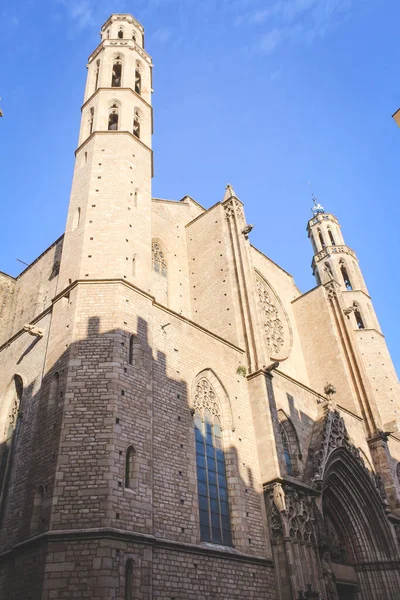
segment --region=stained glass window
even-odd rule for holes
[[[220,416],[215,394],[210,383],[205,378],[197,384],[195,400],[195,419],[196,457],[201,540],[226,545],[232,545],[232,541],[224,451],[222,445],[222,437]]]

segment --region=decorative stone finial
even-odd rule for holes
[[[312,210],[314,216],[321,214],[325,212],[323,206],[319,204],[315,195],[312,190],[310,181],[308,181],[308,184],[310,189],[311,195],[313,202],[313,206],[311,210]]]
[[[331,399],[331,397],[336,393],[336,389],[331,383],[327,383],[324,388],[324,392],[328,398],[330,401]]]
[[[236,196],[236,195],[233,188],[231,184],[228,183],[226,186],[223,201],[225,201],[229,199],[234,196],[235,198]]]
[[[314,194],[312,194],[313,206],[311,210],[312,210],[314,216],[319,215],[317,214],[322,214],[326,211],[324,211],[324,207],[319,203],[318,204],[317,199]]]

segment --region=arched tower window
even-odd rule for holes
[[[329,262],[325,262],[324,269],[325,271],[328,275],[330,279],[333,279],[333,275],[331,266]]]
[[[322,233],[320,229],[318,229],[318,235],[321,245],[321,246],[323,250],[326,246]]]
[[[129,339],[129,355],[128,360],[129,364],[137,368],[141,368],[142,364],[142,351],[140,341],[136,335],[132,334]]]
[[[136,452],[133,446],[129,446],[126,451],[125,464],[125,488],[134,489],[137,483],[137,467]]]
[[[51,378],[49,390],[49,406],[55,405],[57,401],[59,396],[59,372],[54,372]]]
[[[99,58],[96,62],[95,80],[95,92],[98,88],[99,74],[100,66],[100,62]]]
[[[114,131],[118,130],[119,122],[119,108],[117,103],[113,103],[110,108],[108,123],[108,130],[110,131]]]
[[[122,60],[121,56],[117,56],[113,63],[112,78],[111,87],[121,87],[122,73]]]
[[[136,63],[135,74],[135,92],[140,95],[141,93],[141,76],[140,63],[138,62]]]
[[[333,235],[333,234],[330,228],[328,228],[328,233],[331,244],[332,245],[336,245],[335,242]]]
[[[357,304],[355,304],[353,305],[354,309],[354,313],[356,322],[358,329],[365,329],[364,321],[363,320],[361,314],[361,312]]]
[[[9,406],[3,433],[1,437],[0,452],[0,508],[3,504],[3,500],[6,495],[9,476],[11,468],[14,440],[14,435],[17,425],[18,418],[20,414],[23,392],[23,383],[20,375],[15,375],[8,389],[4,400],[5,406]]]
[[[120,29],[118,32],[118,37],[119,39],[123,39],[124,36],[123,29]]]
[[[94,115],[94,107],[90,107],[89,127],[89,135],[91,135],[93,131]]]
[[[222,445],[221,416],[219,406],[215,392],[211,384],[207,379],[203,378],[196,384],[194,405],[195,415],[194,423],[195,429],[198,493],[201,540],[226,545],[232,545],[229,505],[224,451]]]
[[[37,534],[39,531],[42,520],[42,509],[44,494],[44,488],[41,484],[36,491],[34,497],[32,511],[31,521],[31,525],[30,530],[32,535]]]
[[[160,243],[156,241],[153,241],[152,246],[152,261],[153,269],[156,273],[160,273],[162,276],[167,277],[167,264],[164,252],[162,248]]]
[[[284,458],[286,467],[287,475],[294,475],[292,461],[290,450],[289,440],[286,432],[281,422],[280,425],[280,433],[282,442]]]
[[[133,600],[133,587],[134,567],[134,563],[133,559],[129,558],[126,563],[125,568],[125,583],[124,600]]]
[[[136,41],[136,34],[133,30],[132,34],[132,38],[135,43]]]
[[[133,135],[135,135],[139,140],[140,138],[140,127],[141,115],[139,109],[135,109],[134,112],[133,131]]]
[[[294,476],[298,473],[298,459],[301,459],[301,452],[298,438],[295,427],[292,422],[287,416],[283,410],[279,408],[278,412],[279,424],[279,431],[283,449],[283,453],[287,474]]]
[[[345,265],[343,261],[340,261],[340,268],[345,286],[348,291],[354,290],[353,289],[347,270]]]

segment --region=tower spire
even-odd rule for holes
[[[310,181],[308,181],[308,183],[310,190],[311,196],[313,203],[313,205],[311,209],[314,216],[319,215],[317,214],[322,214],[325,212],[324,208],[318,201],[312,189]]]

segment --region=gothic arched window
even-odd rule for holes
[[[94,113],[94,107],[90,107],[89,127],[89,135],[91,135],[93,131]]]
[[[39,532],[42,521],[42,507],[44,495],[44,488],[41,484],[36,491],[34,497],[32,511],[31,521],[31,525],[30,530],[31,530],[31,534],[35,534]]]
[[[129,446],[126,451],[125,464],[125,488],[135,489],[136,484],[137,480],[137,467],[136,452],[133,446]]]
[[[329,262],[325,262],[325,264],[324,269],[330,278],[333,279],[333,275],[331,266]]]
[[[124,36],[123,31],[121,28],[118,32],[118,37],[119,39],[123,39]]]
[[[7,418],[5,423],[4,432],[0,439],[1,442],[0,447],[0,508],[2,507],[3,501],[6,497],[8,481],[10,473],[13,450],[14,439],[14,435],[17,425],[18,418],[20,414],[23,391],[23,383],[20,375],[15,375],[8,389],[4,400],[8,409]]]
[[[132,334],[129,339],[129,355],[128,360],[129,364],[134,366],[137,368],[141,368],[142,358],[142,351],[140,342],[137,336]]]
[[[358,329],[365,329],[364,321],[363,321],[360,310],[357,304],[354,304],[354,313],[356,322]]]
[[[164,252],[159,242],[153,241],[152,246],[152,260],[153,270],[157,273],[161,274],[162,276],[167,277],[167,264]]]
[[[119,120],[119,116],[118,105],[115,103],[111,105],[109,114],[108,125],[108,130],[110,131],[114,131],[118,130]]]
[[[345,265],[342,260],[340,264],[340,268],[345,286],[348,291],[351,291],[353,288]]]
[[[95,91],[96,91],[98,87],[99,75],[100,64],[100,60],[98,59],[96,62],[95,80]]]
[[[135,92],[140,95],[141,93],[141,78],[140,65],[138,64],[136,65],[135,74]]]
[[[133,559],[129,558],[126,563],[125,568],[125,583],[124,600],[133,600],[133,584],[134,568],[134,564]]]
[[[280,423],[280,433],[282,442],[284,458],[287,472],[288,475],[292,475],[294,474],[291,454],[290,449],[290,445],[288,437],[284,427],[282,423]]]
[[[322,249],[324,249],[326,246],[322,233],[320,229],[318,229],[318,234]]]
[[[335,242],[332,232],[330,228],[328,228],[328,234],[330,239],[331,245],[336,245]]]
[[[140,125],[141,117],[139,109],[135,109],[134,113],[133,130],[133,135],[135,135],[139,140],[140,138]]]
[[[194,406],[195,414],[194,423],[195,429],[197,476],[200,525],[200,534],[201,540],[226,545],[232,545],[232,541],[226,472],[224,451],[222,445],[221,416],[216,395],[210,382],[204,378],[196,384]]]
[[[111,87],[121,87],[122,71],[122,59],[119,55],[115,60],[113,64],[112,77]]]
[[[49,406],[56,404],[59,394],[59,372],[54,372],[51,378],[49,390]]]

